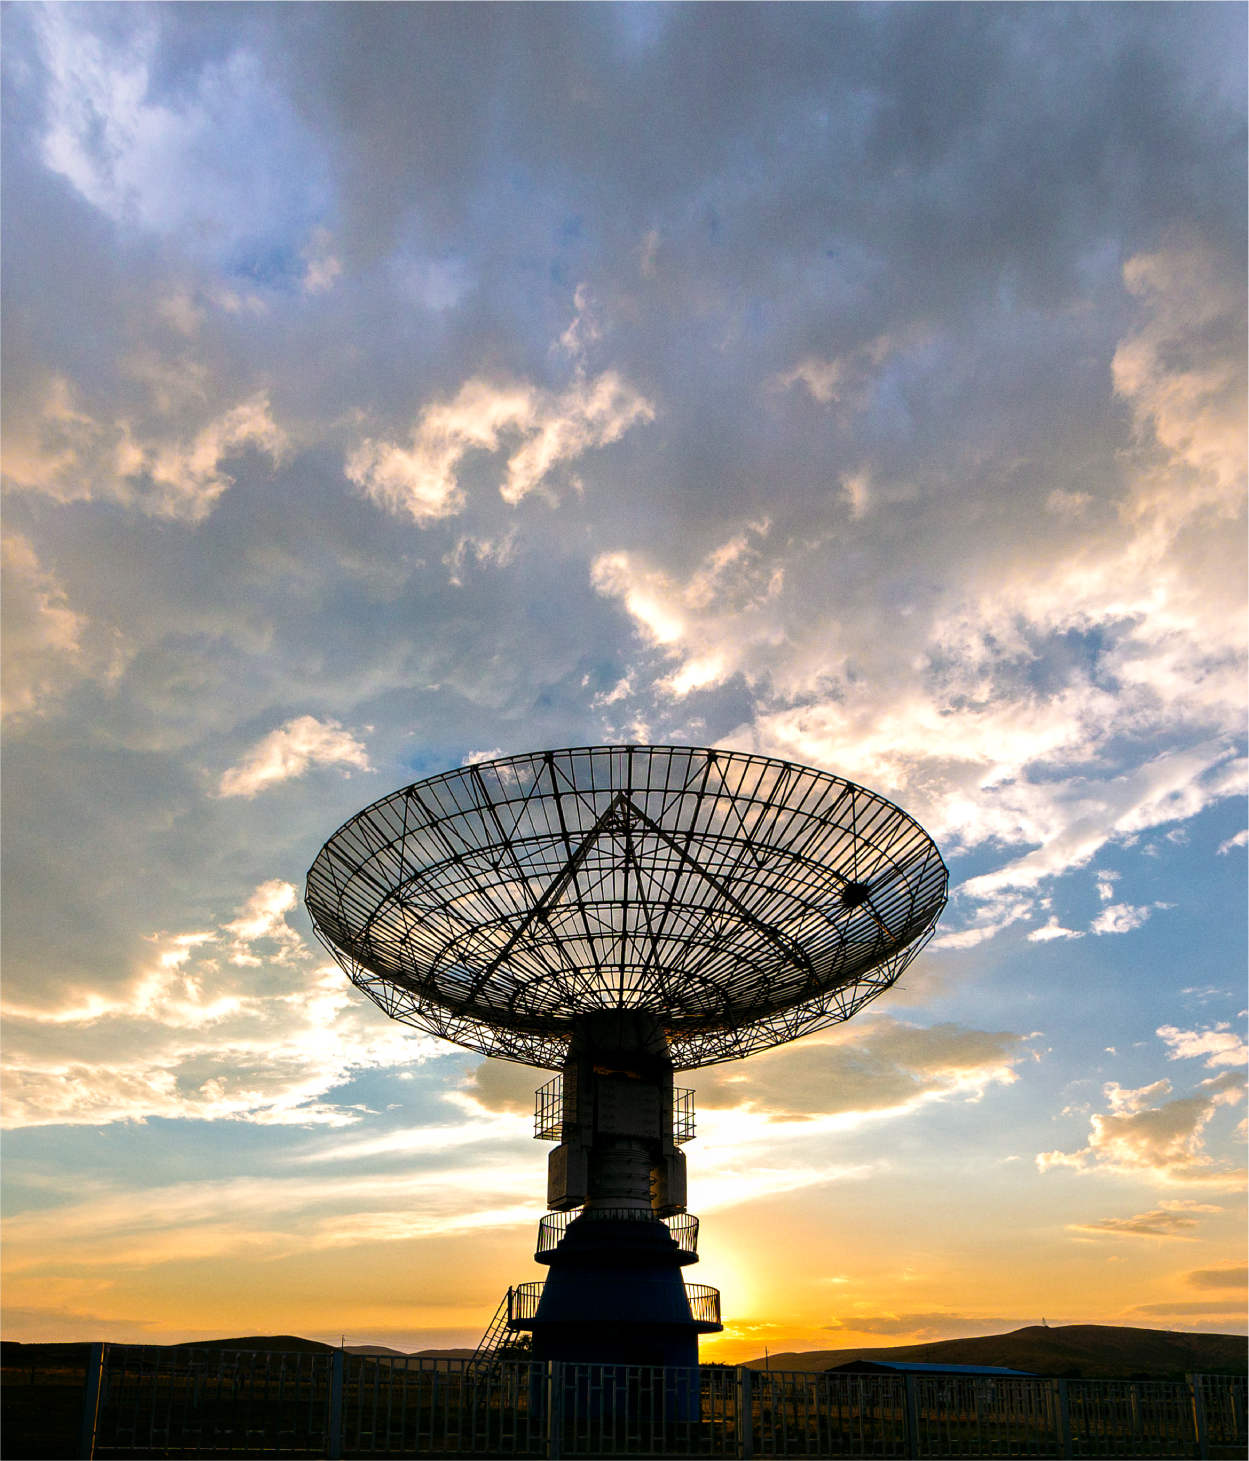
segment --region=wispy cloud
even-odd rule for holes
[[[918,1342],[943,1338],[965,1336],[971,1330],[995,1329],[1019,1327],[1018,1319],[996,1319],[956,1312],[939,1311],[912,1313],[887,1313],[872,1315],[844,1314],[826,1328],[847,1333],[889,1336],[893,1338],[912,1337]]]
[[[1216,1301],[1177,1301],[1133,1306],[1132,1313],[1147,1315],[1152,1317],[1191,1316],[1218,1314],[1233,1316],[1238,1320],[1242,1317],[1243,1306],[1238,1302],[1229,1300],[1224,1302]]]
[[[1199,1269],[1188,1272],[1184,1277],[1184,1282],[1189,1286],[1201,1289],[1217,1288],[1242,1289],[1249,1287],[1249,1268],[1243,1263],[1235,1263],[1213,1268]]]
[[[287,780],[301,776],[312,766],[343,766],[363,771],[371,770],[365,745],[335,720],[320,721],[309,714],[290,720],[267,735],[248,751],[237,766],[229,768],[221,777],[217,793],[223,797],[253,797],[263,790]]]
[[[1222,1210],[1219,1206],[1185,1201],[1160,1203],[1154,1210],[1124,1218],[1108,1218],[1068,1225],[1069,1230],[1078,1233],[1106,1234],[1113,1236],[1146,1237],[1192,1240],[1200,1221],[1193,1213],[1216,1213]]]

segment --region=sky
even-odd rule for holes
[[[3,7],[4,1336],[168,1342],[268,1332],[414,1349],[475,1344],[509,1284],[532,1280],[547,1147],[531,1138],[536,1070],[489,1061],[388,1020],[325,957],[301,904],[304,874],[328,835],[364,805],[412,781],[497,754],[622,741],[736,747],[829,769],[898,801],[938,841],[953,889],[936,938],[895,987],[847,1024],[742,1062],[692,1072],[699,1131],[686,1150],[702,1261],[688,1276],[721,1289],[726,1326],[704,1357],[904,1343],[1068,1322],[1245,1332],[1245,9],[1243,5],[16,5]]]

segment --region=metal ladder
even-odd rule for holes
[[[513,1289],[510,1287],[498,1307],[483,1337],[468,1364],[468,1369],[486,1365],[503,1357],[503,1351],[507,1348],[511,1333],[508,1324]]]

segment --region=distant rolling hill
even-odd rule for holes
[[[293,1352],[329,1352],[338,1347],[290,1335],[262,1336],[253,1335],[215,1340],[197,1340],[183,1342],[171,1347],[223,1350]]]
[[[184,1342],[175,1347],[184,1348],[203,1348],[220,1350],[306,1352],[331,1352],[339,1347],[290,1335],[272,1336],[248,1336],[207,1341],[200,1340]],[[473,1356],[475,1349],[428,1349],[409,1353],[382,1345],[349,1345],[344,1348],[347,1354],[383,1358],[396,1358],[467,1359]]]
[[[471,1359],[477,1350],[468,1348],[430,1349],[412,1352],[406,1352],[383,1346],[371,1345],[346,1346],[346,1353],[381,1358],[460,1359]]]
[[[1077,1371],[1085,1378],[1163,1377],[1189,1372],[1245,1372],[1248,1341],[1242,1336],[1183,1332],[1110,1326],[1076,1325],[1055,1327],[1030,1326],[1005,1334],[893,1347],[871,1347],[776,1354],[744,1362],[751,1368],[816,1372],[862,1358],[933,1363],[1005,1366],[1051,1376]]]

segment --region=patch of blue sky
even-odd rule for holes
[[[332,211],[332,184],[321,152],[255,54],[241,47],[158,90],[152,83],[156,34],[144,10],[118,12],[59,6],[42,11],[38,27],[41,57],[46,73],[45,119],[40,141],[44,161],[122,230],[174,239],[187,257],[273,288],[296,288],[308,266],[301,256],[313,231]]]
[[[639,3],[635,0],[619,0],[608,7],[614,29],[618,51],[623,57],[630,59],[643,56],[660,46],[674,14],[679,14],[680,7],[657,0],[653,3]]]

